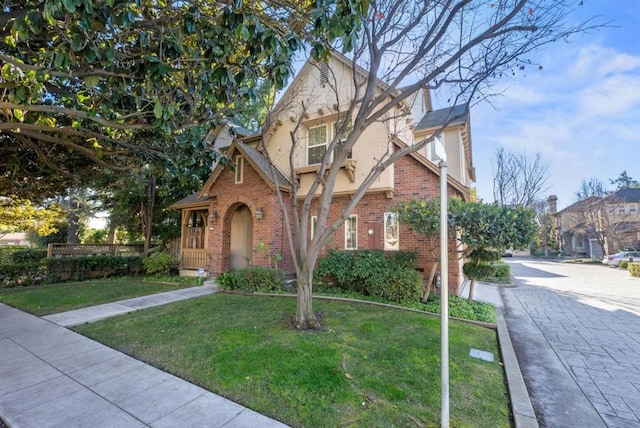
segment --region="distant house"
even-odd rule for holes
[[[0,246],[11,246],[15,245],[26,246],[31,246],[31,243],[28,238],[26,233],[20,232],[14,233],[8,233],[4,235],[0,234]]]
[[[624,248],[640,248],[640,188],[630,188],[616,191],[604,197],[593,196],[573,204],[555,214],[557,225],[558,235],[563,253],[568,256],[600,258],[604,253],[613,254]]]
[[[305,196],[319,168],[319,161],[336,130],[335,125],[340,107],[335,103],[336,97],[326,86],[327,67],[340,84],[340,99],[347,100],[353,83],[353,64],[340,54],[331,54],[326,64],[307,62],[271,113],[271,125],[257,134],[234,139],[224,151],[234,168],[216,165],[211,175],[200,191],[175,203],[172,207],[182,211],[181,257],[180,266],[182,274],[192,274],[203,268],[213,276],[230,269],[248,266],[269,266],[274,254],[281,258],[279,265],[288,273],[296,273],[285,229],[285,220],[275,192],[289,193],[294,180],[299,187],[299,196]],[[471,199],[470,183],[476,178],[472,163],[470,121],[467,105],[461,105],[433,111],[430,93],[424,89],[407,103],[389,114],[389,121],[372,123],[355,145],[349,159],[337,166],[340,170],[329,212],[329,219],[337,217],[374,164],[376,158],[388,151],[423,141],[446,124],[446,129],[441,134],[448,160],[448,194],[467,200]],[[326,247],[342,250],[377,249],[389,251],[407,250],[418,252],[418,268],[428,271],[433,261],[427,250],[427,241],[401,225],[391,211],[397,203],[411,199],[426,199],[439,197],[439,171],[434,147],[431,142],[422,150],[406,156],[385,170],[370,188],[352,214],[334,236],[333,242]],[[461,261],[454,253],[450,259],[449,283],[451,292],[456,294],[463,279]],[[304,145],[295,158],[290,160],[291,133],[296,133]],[[406,130],[390,137],[389,127]],[[308,235],[313,237],[315,221],[312,216]],[[274,168],[265,155],[264,146],[269,149]],[[305,113],[298,110],[303,101],[306,107]],[[226,145],[213,140],[218,147]]]

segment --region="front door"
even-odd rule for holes
[[[237,208],[233,214],[231,221],[230,264],[232,269],[240,269],[251,265],[252,250],[253,242],[253,218],[250,210],[246,205],[242,205]]]

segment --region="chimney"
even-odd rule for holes
[[[549,213],[553,215],[557,213],[557,201],[558,199],[556,195],[550,195],[548,198],[548,207]]]

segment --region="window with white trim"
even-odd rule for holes
[[[237,155],[235,159],[235,184],[239,184],[243,182],[243,158],[241,155]]]
[[[384,212],[384,249],[386,250],[395,251],[399,250],[399,222],[397,213],[391,212]]]
[[[330,127],[326,124],[308,128],[307,133],[307,165],[317,164],[321,163],[326,152],[328,146],[331,141],[338,133],[337,126],[337,122],[332,122]],[[338,144],[340,144],[346,140],[348,129],[339,138]],[[352,159],[352,151],[348,152],[347,159]],[[336,146],[337,151],[338,146]]]
[[[308,143],[307,164],[309,165],[321,163],[326,151],[328,143],[327,125],[324,125],[313,127],[308,129]]]
[[[350,215],[345,221],[344,227],[345,229],[345,250],[355,250],[358,248],[357,243],[357,215]]]

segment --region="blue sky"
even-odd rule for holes
[[[480,198],[487,202],[493,202],[492,161],[496,147],[503,146],[508,152],[525,153],[532,157],[539,152],[543,160],[551,164],[547,194],[557,194],[559,210],[575,202],[575,193],[584,179],[597,178],[609,186],[609,179],[616,179],[624,169],[636,180],[640,180],[640,69],[640,0],[584,0],[584,5],[578,11],[579,15],[567,19],[576,21],[595,16],[598,22],[609,22],[612,27],[573,36],[568,43],[562,42],[550,45],[530,58],[544,67],[541,71],[533,67],[523,76],[501,82],[501,96],[492,99],[493,107],[486,102],[473,106],[471,110],[473,161],[477,174],[476,187]]]

